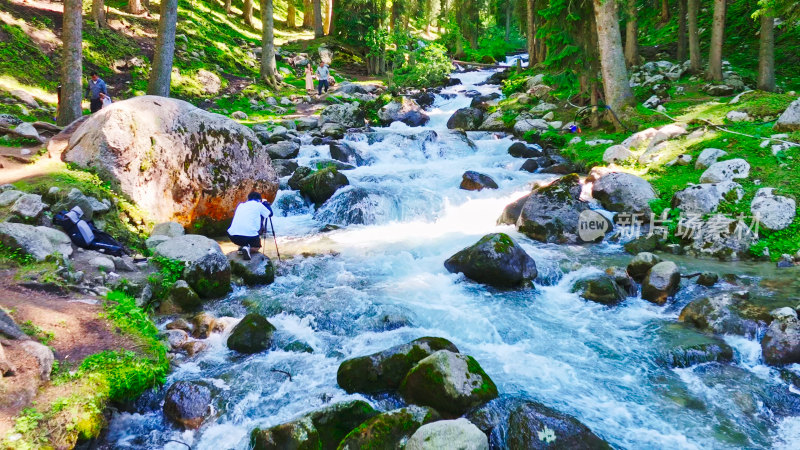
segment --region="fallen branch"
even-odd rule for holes
[[[292,374],[287,371],[282,370],[273,368],[274,369],[270,369],[271,372],[275,372],[284,374],[287,376],[288,376],[290,383],[292,380]]]

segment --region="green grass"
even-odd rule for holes
[[[25,333],[44,345],[49,345],[50,343],[55,337],[54,333],[50,331],[45,330],[36,325],[32,321],[28,320],[20,324],[20,329]]]

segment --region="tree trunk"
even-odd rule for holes
[[[707,76],[709,80],[716,81],[722,81],[722,48],[724,36],[725,19],[726,11],[726,0],[715,0],[714,5],[714,9],[711,42],[709,52],[709,64]]]
[[[232,6],[232,0],[225,0],[225,3],[224,8],[226,16],[230,14]]]
[[[303,27],[307,27],[309,28],[313,26],[313,10],[311,0],[303,0]]]
[[[105,9],[104,0],[92,0],[92,17],[95,23],[95,26],[99,29],[103,28],[107,28],[107,25]]]
[[[688,38],[690,62],[690,71],[695,74],[699,74],[702,69],[702,60],[699,39],[699,32],[698,17],[700,0],[688,0],[688,19]]]
[[[612,0],[593,0],[596,23],[601,70],[606,104],[619,116],[624,114],[623,109],[634,104],[635,100],[632,91],[628,82],[619,26],[616,2]]]
[[[626,24],[626,37],[624,54],[626,62],[630,68],[639,64],[638,30],[638,20],[637,15],[636,0],[627,0],[626,5],[626,13],[627,17]],[[605,0],[609,2],[614,0]]]
[[[161,0],[160,9],[160,14],[158,26],[158,33],[151,72],[147,91],[149,95],[153,95],[169,97],[172,70],[175,45],[178,0]]]
[[[506,5],[505,36],[505,40],[507,43],[510,39],[511,22],[512,16],[512,4],[511,0],[506,0]]]
[[[319,38],[323,36],[323,28],[321,8],[321,0],[312,0],[313,4],[314,16],[314,28],[315,38]]]
[[[244,0],[243,11],[242,13],[243,21],[246,25],[252,28],[253,26],[253,0]]]
[[[772,92],[776,90],[775,74],[774,47],[774,19],[773,12],[768,10],[763,12],[760,18],[761,22],[759,46],[759,63],[757,87],[761,90]]]
[[[527,48],[529,59],[528,67],[532,67],[536,59],[536,40],[535,36],[536,32],[535,21],[535,14],[536,0],[527,0]]]
[[[286,24],[287,22],[287,27],[292,28],[296,28],[296,9],[295,5],[294,0],[287,0],[288,5],[287,8],[287,17]]]
[[[325,18],[324,27],[324,35],[330,35],[332,26],[333,12],[333,0],[326,0],[326,9],[327,9]]]
[[[140,0],[128,0],[127,11],[132,14],[140,14],[144,12],[144,9],[142,5],[142,1]]]
[[[397,1],[393,1],[391,9],[390,24],[390,28],[392,32],[396,32],[397,23],[399,16],[401,3]]]
[[[274,86],[278,86],[274,42],[273,0],[261,0],[262,39],[262,51],[260,73],[262,79],[269,85]]]
[[[57,125],[66,126],[82,116],[81,101],[82,97],[82,0],[64,0],[62,39],[63,43],[60,100],[57,121]]]
[[[680,64],[687,60],[687,49],[688,45],[686,15],[687,17],[687,0],[678,0],[678,27],[677,50],[677,59]]]
[[[668,0],[661,0],[661,21],[664,23],[668,22],[670,18],[669,5]]]

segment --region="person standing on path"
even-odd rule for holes
[[[103,105],[103,99],[108,95],[106,83],[98,76],[96,72],[92,72],[88,83],[87,92],[87,97],[90,101],[90,109],[91,113],[95,113],[101,109]]]
[[[305,69],[305,86],[307,94],[311,94],[314,90],[313,79],[314,74],[312,64],[308,63]]]
[[[322,95],[323,86],[326,93],[327,93],[329,86],[328,80],[330,73],[325,61],[321,61],[319,66],[316,72],[318,79],[318,94]]]

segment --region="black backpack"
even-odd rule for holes
[[[74,244],[82,248],[98,251],[115,256],[120,256],[128,253],[124,246],[117,241],[107,233],[100,230],[90,221],[82,220],[83,212],[79,206],[76,206],[68,212],[62,211],[56,214],[53,220],[54,224],[60,226],[69,237]]]

